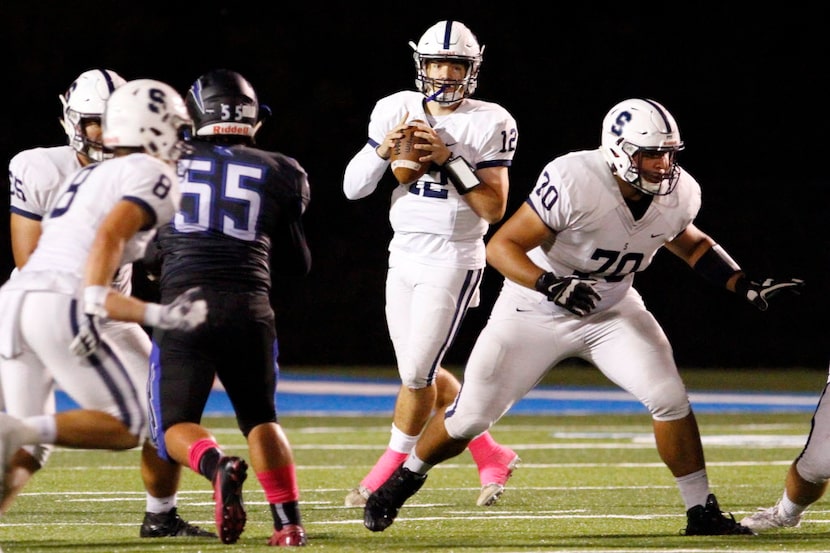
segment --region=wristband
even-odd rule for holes
[[[161,318],[162,306],[156,303],[147,303],[145,307],[144,318],[144,326],[155,327],[159,323]]]
[[[449,160],[443,167],[448,177],[460,195],[466,194],[481,184],[481,182],[476,176],[472,167],[463,157],[459,156]]]
[[[720,286],[725,287],[728,280],[737,272],[741,271],[740,267],[719,245],[715,244],[700,257],[693,267],[695,271],[708,281]]]
[[[83,293],[84,307],[84,313],[104,318],[108,316],[105,305],[106,299],[110,289],[108,286],[95,285],[93,286],[86,286]]]

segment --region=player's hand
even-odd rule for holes
[[[145,324],[157,328],[171,330],[181,330],[188,331],[194,329],[206,320],[208,310],[207,303],[204,299],[197,299],[201,292],[200,287],[194,287],[176,297],[171,303],[163,305],[148,303],[145,312]]]
[[[799,295],[805,284],[802,279],[775,280],[771,278],[767,278],[760,282],[752,281],[745,277],[740,277],[735,284],[735,288],[736,292],[752,304],[762,311],[766,311],[769,306],[768,300],[782,291],[788,291]]]
[[[89,314],[85,314],[80,323],[78,331],[70,344],[70,351],[78,356],[85,357],[91,355],[97,348],[100,342],[99,318],[95,315]]]
[[[575,314],[579,316],[585,316],[593,310],[601,297],[594,289],[593,285],[597,280],[584,278],[573,275],[562,277],[558,277],[550,271],[541,275],[534,286],[536,290],[546,295],[549,300]]]

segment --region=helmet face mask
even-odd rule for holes
[[[477,88],[478,76],[483,57],[484,47],[480,47],[475,35],[463,24],[457,21],[446,20],[438,22],[426,31],[417,44],[409,42],[414,51],[413,57],[416,68],[416,88],[426,96],[428,101],[434,101],[446,105],[452,105],[472,95]],[[467,69],[464,77],[458,80],[444,79],[430,77],[428,69],[430,63],[458,63],[466,65]]]
[[[105,152],[102,142],[94,139],[87,134],[86,127],[90,121],[96,121],[100,123],[107,99],[115,89],[126,82],[122,77],[113,71],[102,69],[93,69],[80,74],[68,88],[64,94],[59,95],[63,108],[63,116],[61,120],[64,130],[67,135],[69,145],[79,153],[94,161],[100,161],[112,156]]]
[[[123,147],[134,148],[142,148],[144,152],[163,161],[174,161],[189,149],[183,140],[184,136],[193,126],[182,98],[174,89],[165,83],[149,79],[139,79],[128,82],[114,92],[107,102],[102,121],[103,140],[104,146],[110,150]]]
[[[630,99],[619,103],[610,110],[603,120],[602,130],[601,149],[613,172],[636,189],[650,195],[667,195],[673,191],[679,178],[680,170],[677,164],[677,153],[685,148],[678,127],[672,115],[660,104],[652,100],[642,99]],[[643,159],[664,156],[668,154],[666,171],[661,173],[643,170]]]
[[[233,137],[246,137],[253,139],[259,127],[259,105],[256,93],[251,84],[239,73],[225,69],[216,69],[206,73],[194,82],[187,93],[185,103],[194,124],[194,135],[200,137],[220,136]]]

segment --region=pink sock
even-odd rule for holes
[[[295,464],[277,468],[271,470],[255,473],[264,491],[266,499],[269,504],[275,504],[296,501],[299,499],[299,490],[296,477]]]
[[[491,457],[501,452],[503,447],[496,442],[488,431],[475,438],[467,445],[474,460],[479,467],[487,464]]]
[[[189,450],[189,465],[192,470],[198,474],[200,471],[199,464],[200,466],[200,461],[205,452],[214,448],[219,448],[218,444],[213,440],[204,438],[199,440],[192,444]]]
[[[513,450],[496,442],[489,433],[486,432],[470,442],[468,446],[472,456],[477,465],[482,486],[492,483],[504,484],[510,476],[512,471],[507,465],[517,456]]]
[[[406,460],[408,453],[403,453],[395,451],[388,447],[379,459],[366,477],[362,480],[361,485],[372,491],[374,491],[383,484],[402,463]]]

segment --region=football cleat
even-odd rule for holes
[[[800,526],[802,515],[788,516],[782,511],[779,500],[773,507],[767,508],[759,508],[756,513],[741,520],[741,525],[749,528],[756,532],[780,528]]]
[[[144,519],[140,529],[140,538],[146,538],[175,537],[192,537],[217,538],[217,534],[205,530],[184,520],[178,515],[176,506],[166,513],[155,513],[145,512]]]
[[[691,508],[687,511],[687,526],[683,534],[688,536],[697,535],[756,535],[753,530],[736,522],[734,516],[730,513],[724,514],[720,509],[714,494],[709,494],[705,505],[698,505]]]
[[[23,444],[23,433],[25,425],[22,420],[2,412],[0,412],[0,501],[4,498],[6,491],[5,475],[8,471],[12,458],[17,451]]]
[[[272,536],[268,542],[268,546],[303,546],[307,545],[307,539],[304,528],[300,525],[292,524],[284,526],[281,530],[275,530]]]
[[[476,503],[479,506],[490,506],[494,505],[503,493],[508,479],[509,479],[521,460],[512,450],[505,448],[507,453],[512,456],[509,461],[487,466],[480,470],[480,478],[482,483],[482,487]]]
[[[242,486],[247,476],[247,463],[239,457],[221,457],[213,480],[214,490],[215,512],[215,519],[218,535],[221,541],[226,544],[232,544],[236,542],[244,530],[246,522],[246,513],[242,498]]]
[[[427,475],[418,475],[401,465],[367,500],[364,510],[364,524],[368,530],[375,532],[383,531],[393,523],[400,508],[406,500],[417,492],[422,486],[426,479]]]
[[[368,498],[373,493],[369,489],[362,485],[359,486],[349,491],[344,502],[346,507],[364,507]]]

